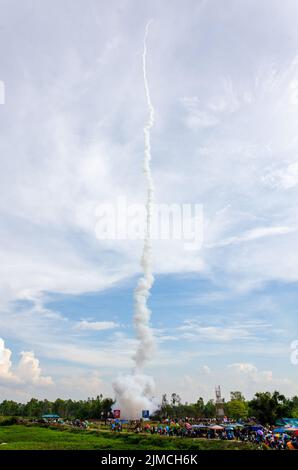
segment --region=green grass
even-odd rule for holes
[[[224,441],[184,438],[176,438],[164,436],[148,435],[143,435],[126,432],[119,433],[114,433],[110,431],[101,431],[45,428],[37,426],[11,425],[13,426],[0,426],[0,450],[106,450],[159,450],[230,450],[257,449],[250,444],[245,444],[238,442]]]

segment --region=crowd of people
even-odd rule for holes
[[[241,442],[254,444],[258,448],[266,448],[282,450],[288,449],[293,450],[298,450],[298,427],[296,430],[290,427],[278,428],[268,425],[265,427],[254,422],[246,423],[241,423],[231,420],[225,419],[224,422],[217,418],[207,419],[197,419],[192,418],[178,419],[165,419],[158,422],[146,420],[129,420],[113,419],[109,418],[108,421],[110,428],[113,432],[121,432],[124,430],[132,432],[163,436],[182,438],[197,438],[240,441]],[[99,427],[104,424],[101,420],[89,421],[76,419],[72,420],[64,420],[59,417],[54,419],[47,419],[43,418],[31,420],[31,423],[59,426],[69,426],[82,429],[86,429],[94,426]],[[22,418],[17,421],[21,424]]]
[[[298,450],[298,430],[294,431],[276,432],[274,426],[264,427],[255,423],[251,424],[228,422],[220,423],[214,419],[210,420],[205,419],[200,421],[190,420],[173,420],[167,419],[157,423],[148,422],[141,420],[128,421],[124,422],[119,419],[115,419],[110,422],[112,431],[119,432],[123,431],[123,426],[128,430],[137,433],[149,433],[153,435],[179,437],[232,440],[255,444],[261,448],[265,446],[271,449],[285,450],[284,449]]]
[[[60,418],[55,418],[51,419],[45,418],[34,419],[30,421],[33,424],[49,425],[54,426],[59,426],[64,425],[82,429],[87,429],[90,423],[86,420],[75,419],[71,420],[69,419],[65,419],[65,420],[59,417]],[[23,418],[17,420],[19,424],[27,423],[29,421],[26,419],[21,419]]]

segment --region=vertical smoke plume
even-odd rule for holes
[[[150,166],[151,156],[151,148],[150,131],[154,124],[154,109],[151,102],[150,92],[148,83],[146,66],[147,46],[147,36],[152,20],[147,23],[144,37],[143,60],[143,75],[146,98],[149,113],[148,119],[143,128],[144,134],[144,145],[145,143],[143,168],[147,184],[146,223],[143,251],[141,259],[141,266],[143,271],[143,275],[139,280],[134,293],[134,324],[139,345],[134,356],[137,371],[142,368],[146,360],[150,358],[154,348],[154,339],[150,324],[151,311],[148,307],[147,303],[154,280],[152,272],[151,226],[153,205],[154,187]]]
[[[135,364],[133,374],[119,377],[114,381],[113,385],[116,395],[117,402],[121,408],[121,413],[123,417],[132,419],[139,418],[142,410],[146,409],[150,411],[154,411],[154,405],[152,396],[154,392],[155,386],[153,378],[142,374],[142,369],[146,361],[149,360],[155,347],[155,343],[153,334],[150,324],[151,312],[147,304],[154,278],[152,272],[152,261],[151,230],[154,190],[154,185],[150,167],[151,155],[151,148],[150,131],[154,124],[154,109],[151,102],[150,92],[148,83],[146,66],[147,50],[147,37],[152,19],[147,24],[145,30],[143,52],[143,75],[146,98],[148,109],[148,118],[143,128],[144,134],[144,153],[143,168],[146,180],[147,191],[146,214],[146,221],[143,250],[141,260],[141,265],[143,273],[137,284],[134,294],[134,314],[133,319],[138,345],[137,349],[133,357]]]

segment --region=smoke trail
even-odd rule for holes
[[[121,376],[116,379],[113,384],[117,401],[121,408],[122,417],[134,419],[140,418],[141,410],[145,409],[153,412],[157,406],[154,402],[153,397],[155,386],[153,378],[142,374],[141,371],[146,361],[150,358],[155,347],[155,343],[153,334],[150,324],[151,311],[148,307],[147,303],[154,280],[152,272],[151,224],[153,208],[154,186],[150,167],[151,155],[151,150],[150,131],[154,124],[154,110],[151,101],[146,69],[147,45],[147,38],[149,29],[152,19],[147,24],[145,30],[143,50],[143,75],[146,98],[149,114],[143,129],[144,133],[144,151],[143,170],[145,175],[147,188],[146,216],[146,224],[144,238],[144,243],[141,261],[141,265],[143,273],[137,284],[134,294],[134,313],[133,320],[137,339],[139,343],[136,351],[133,357],[135,364],[134,372],[131,375]]]
[[[147,24],[145,29],[143,53],[143,75],[146,98],[149,114],[148,119],[143,128],[144,134],[144,143],[145,147],[144,152],[143,168],[147,185],[146,224],[143,251],[141,259],[141,266],[143,271],[143,275],[139,280],[134,293],[134,324],[139,345],[134,356],[137,371],[142,368],[146,360],[150,358],[155,346],[153,334],[149,324],[151,315],[151,311],[148,307],[147,303],[154,280],[152,272],[151,226],[154,194],[154,185],[150,167],[151,155],[151,148],[150,131],[154,124],[154,109],[151,100],[147,76],[146,62],[147,52],[147,38],[149,29],[152,19]]]

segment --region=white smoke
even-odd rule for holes
[[[113,384],[118,404],[121,408],[121,413],[123,417],[132,419],[139,418],[142,410],[145,409],[152,412],[154,408],[153,397],[155,386],[153,378],[142,374],[141,371],[146,361],[150,359],[155,347],[155,342],[152,330],[150,324],[151,311],[148,307],[147,303],[154,280],[152,272],[152,261],[151,230],[153,206],[154,194],[154,185],[150,167],[151,155],[151,150],[150,131],[154,124],[154,109],[152,105],[151,100],[147,76],[146,64],[147,50],[147,37],[152,19],[146,25],[144,37],[143,56],[143,75],[146,98],[149,114],[148,119],[143,128],[144,134],[144,153],[143,168],[147,184],[146,223],[143,251],[141,259],[141,265],[143,273],[137,284],[134,294],[134,315],[133,320],[137,338],[139,343],[136,351],[133,357],[135,364],[135,369],[132,375],[120,376]]]
[[[150,93],[148,83],[146,67],[147,45],[147,37],[151,21],[147,22],[144,38],[143,61],[143,74],[146,97],[149,113],[148,120],[143,128],[145,149],[144,154],[143,168],[147,185],[147,196],[146,211],[147,215],[143,251],[141,259],[141,266],[143,271],[143,275],[139,280],[134,293],[134,324],[139,345],[134,357],[137,371],[145,364],[143,363],[151,357],[155,344],[150,322],[151,312],[147,304],[148,299],[154,280],[152,272],[151,230],[154,193],[154,185],[150,167],[151,155],[151,150],[150,131],[154,124],[154,109],[151,102]]]
[[[136,373],[131,375],[119,376],[113,384],[117,399],[117,406],[119,405],[121,412],[121,417],[128,419],[139,419],[141,415],[141,410],[149,410],[150,413],[154,411],[157,407],[154,402],[153,396],[155,391],[155,384],[153,378],[146,375]]]

